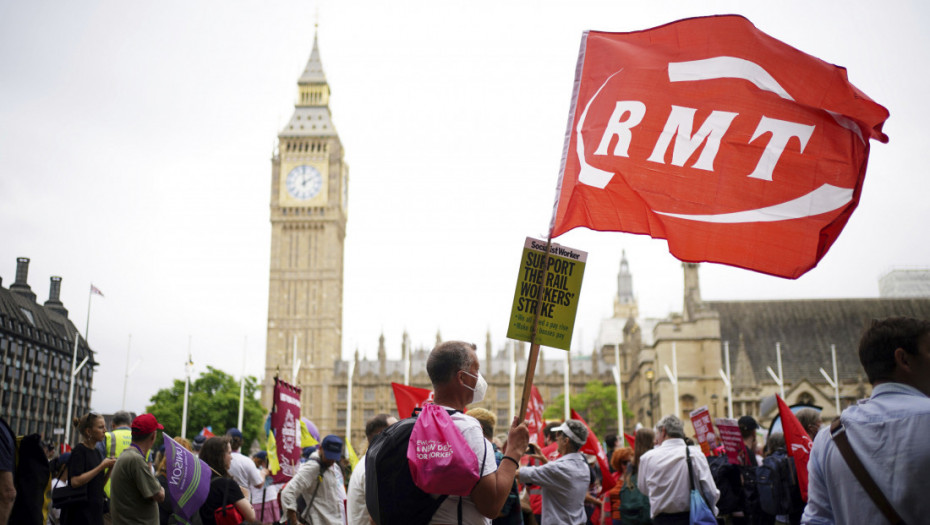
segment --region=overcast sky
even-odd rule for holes
[[[141,412],[154,392],[181,377],[190,340],[197,374],[210,364],[238,377],[244,366],[248,375],[263,376],[268,298],[270,161],[276,138],[293,110],[299,76],[312,48],[316,12],[322,63],[332,91],[331,108],[350,168],[349,213],[345,263],[343,355],[376,356],[379,333],[386,337],[389,356],[398,357],[402,332],[407,329],[415,346],[431,347],[436,335],[482,343],[489,329],[495,346],[503,345],[524,237],[544,235],[548,227],[563,144],[579,42],[583,30],[633,31],[697,15],[739,13],[769,34],[823,60],[846,67],[851,82],[890,111],[887,145],[874,142],[860,205],[841,236],[819,266],[795,282],[713,264],[701,265],[701,285],[704,299],[876,297],[878,277],[894,267],[930,267],[927,151],[930,110],[925,98],[930,58],[929,15],[924,3],[774,2],[331,1],[309,2],[34,2],[0,2],[0,275],[6,288],[14,281],[16,256],[31,257],[29,282],[42,303],[47,299],[49,275],[63,276],[62,299],[77,327],[84,330],[90,282],[107,296],[92,299],[89,339],[100,365],[95,374],[94,408],[108,413],[121,407],[129,335],[132,339],[130,362],[142,361],[130,377],[126,408]],[[555,241],[589,252],[572,351],[590,354],[601,318],[610,316],[621,250],[626,250],[642,314],[657,317],[681,310],[682,272],[664,242],[633,235],[575,230]]]

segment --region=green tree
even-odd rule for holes
[[[223,434],[228,428],[237,426],[240,387],[239,382],[221,370],[208,366],[207,370],[191,383],[188,410],[187,438],[191,439],[200,432],[202,427],[212,426],[214,433],[218,435]],[[169,436],[176,437],[180,435],[183,409],[184,381],[176,378],[171,387],[162,389],[150,398],[150,404],[145,410],[155,415]],[[256,397],[259,387],[256,378],[248,375],[245,379],[245,399],[243,413],[243,428],[244,448],[248,448],[254,439],[262,440],[265,412]]]
[[[605,385],[598,381],[591,381],[586,384],[583,391],[572,395],[570,399],[570,406],[581,415],[594,433],[601,439],[607,434],[617,432],[617,393],[615,385]],[[544,418],[560,420],[564,418],[564,394],[560,394],[544,410]],[[624,400],[623,404],[624,420],[632,419],[634,415]]]

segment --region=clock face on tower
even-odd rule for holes
[[[322,185],[322,178],[321,174],[315,167],[308,165],[301,165],[292,169],[288,174],[285,182],[288,193],[297,200],[307,200],[313,198],[320,192]]]

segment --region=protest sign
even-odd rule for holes
[[[587,254],[588,253],[552,243],[546,258],[546,241],[526,237],[507,334],[508,338],[530,342],[569,351]],[[532,332],[533,322],[538,309],[539,315],[535,341]]]
[[[729,463],[736,465],[741,464],[740,455],[745,455],[745,446],[739,428],[737,420],[728,418],[716,418],[715,422],[719,431]]]
[[[716,448],[716,438],[712,421],[706,405],[690,412],[690,416],[696,435],[698,441],[704,454],[709,455],[711,450]]]

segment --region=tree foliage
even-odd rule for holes
[[[581,415],[594,433],[601,439],[607,434],[617,432],[617,393],[615,385],[605,385],[598,381],[591,381],[586,384],[583,391],[572,395],[570,399],[570,406]],[[543,414],[545,419],[560,420],[564,418],[564,394],[559,394],[554,401],[546,406]],[[635,416],[624,400],[623,404],[624,420],[631,419]]]
[[[203,427],[212,427],[215,434],[221,435],[229,428],[237,426],[240,388],[239,382],[231,376],[218,369],[208,366],[206,371],[191,383],[188,411],[187,438],[191,439],[200,432]],[[145,410],[155,415],[169,436],[176,437],[180,435],[183,409],[184,380],[176,379],[170,388],[161,389],[150,398],[150,404]],[[245,385],[242,434],[244,439],[244,448],[248,447],[254,439],[262,439],[265,412],[256,397],[259,387],[256,378],[248,375],[245,379]]]

